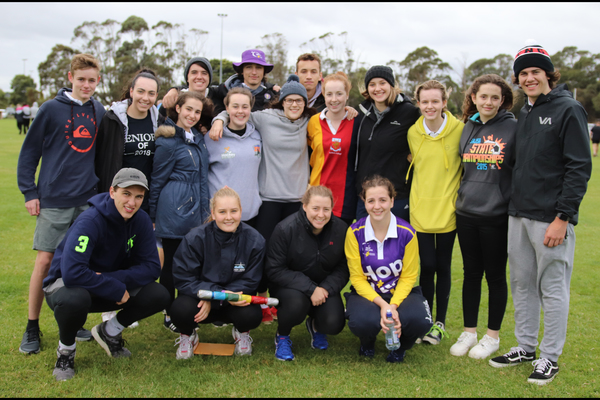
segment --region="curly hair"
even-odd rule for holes
[[[476,96],[482,84],[494,84],[500,87],[502,95],[504,99],[502,104],[499,109],[511,110],[513,106],[513,93],[512,89],[507,82],[503,78],[496,74],[488,74],[477,77],[466,92],[462,107],[462,120],[466,123],[470,117],[478,112],[471,95],[475,95]]]

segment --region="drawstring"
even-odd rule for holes
[[[420,144],[417,150],[417,153],[414,154],[412,158],[412,160],[409,166],[409,168],[406,175],[405,182],[407,184],[410,172],[410,171],[420,150],[423,143],[424,143],[425,135],[421,135],[422,139]]]

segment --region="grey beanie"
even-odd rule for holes
[[[385,80],[393,87],[395,86],[395,78],[392,69],[388,66],[372,66],[367,72],[365,76],[365,87],[368,87],[370,80],[377,78],[381,78]]]
[[[188,78],[188,74],[190,69],[193,64],[197,63],[201,65],[204,69],[206,69],[209,75],[209,86],[212,81],[213,73],[211,65],[208,59],[204,57],[195,57],[191,59],[186,63],[186,64],[184,72],[184,80],[189,86]]]
[[[302,96],[305,102],[305,105],[308,106],[308,101],[306,88],[299,82],[299,78],[296,74],[291,74],[288,78],[286,83],[282,87],[280,91],[279,101],[283,101],[288,95],[295,94]]]

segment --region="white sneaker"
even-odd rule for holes
[[[450,350],[450,354],[456,356],[462,356],[466,355],[468,351],[472,348],[477,345],[477,334],[465,331],[460,335],[460,336],[455,344],[451,346]]]
[[[111,311],[107,312],[103,312],[102,315],[102,321],[105,322],[111,319],[116,316],[116,311]]]
[[[239,355],[252,355],[252,345],[253,339],[250,337],[249,332],[245,332],[241,333],[234,327],[232,329],[232,334],[235,341],[235,349],[234,354]]]
[[[468,356],[475,359],[484,359],[490,356],[495,352],[499,350],[499,339],[495,339],[485,334],[479,343],[470,350]]]
[[[128,328],[135,328],[139,326],[139,322],[138,321],[134,321],[133,323],[128,326]]]
[[[193,354],[194,349],[198,343],[198,337],[195,331],[192,335],[188,336],[180,333],[180,337],[175,340],[175,345],[179,345],[176,354],[176,359],[188,359],[194,357],[194,352]]]

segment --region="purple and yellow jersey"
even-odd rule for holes
[[[418,243],[415,230],[410,224],[392,214],[389,229],[382,244],[374,236],[370,223],[370,217],[363,218],[351,225],[348,229],[345,242],[345,252],[348,262],[351,283],[359,295],[371,301],[385,293],[393,293],[390,303],[398,305],[407,297],[417,280],[419,265]]]
[[[307,126],[308,136],[308,144],[312,150],[310,161],[311,169],[310,186],[324,185],[333,191],[334,203],[333,214],[338,217],[354,219],[356,205],[356,191],[354,181],[353,163],[349,162],[351,158],[350,149],[354,120],[348,121],[345,117],[334,134],[331,129],[325,116],[326,110],[311,117]]]

